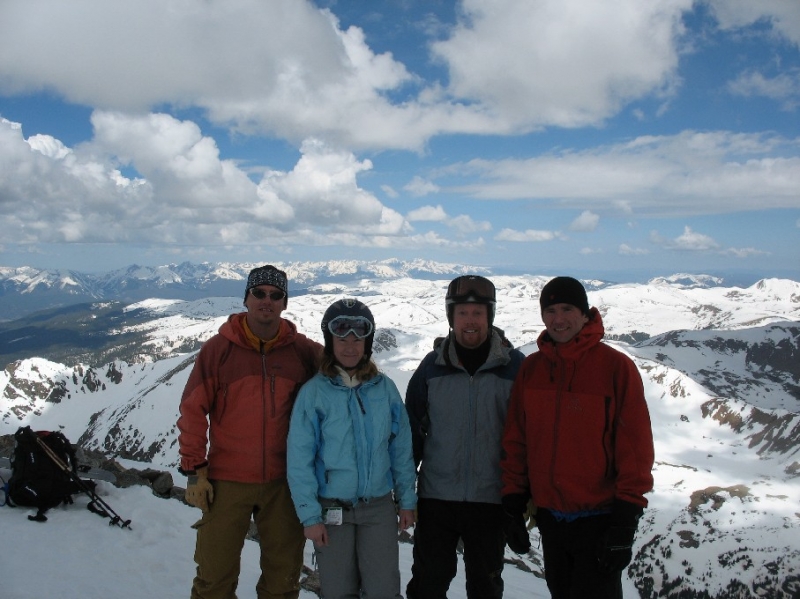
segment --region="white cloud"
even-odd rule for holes
[[[681,216],[694,214],[727,213],[753,209],[796,208],[800,199],[800,156],[796,156],[800,141],[767,134],[686,131],[672,136],[643,136],[626,142],[579,151],[566,150],[525,159],[488,160],[484,159],[456,164],[440,171],[445,175],[459,174],[474,181],[454,187],[454,191],[480,199],[502,200],[523,199],[557,201],[568,207],[584,207],[592,212],[613,209],[616,213],[658,216]]]
[[[702,252],[734,257],[742,259],[754,256],[763,256],[771,254],[769,252],[750,247],[746,248],[723,248],[712,237],[695,231],[690,226],[685,226],[682,234],[673,239],[664,238],[656,231],[652,231],[650,235],[651,242],[655,244],[671,250],[695,252]],[[649,253],[645,250],[635,250],[622,243],[620,247],[620,253],[629,255]]]
[[[656,231],[651,232],[650,238],[653,243],[663,246],[668,249],[683,251],[720,251],[720,246],[714,239],[707,235],[694,231],[688,224],[684,229],[683,233],[674,239],[667,239],[663,237]]]
[[[674,239],[670,246],[674,249],[696,251],[711,250],[719,248],[719,244],[709,236],[693,231],[689,226],[685,226],[683,234]]]
[[[497,0],[489,11],[477,0],[463,2],[459,24],[447,32],[437,31],[431,57],[449,70],[447,88],[436,81],[425,83],[389,53],[375,53],[358,26],[344,29],[333,14],[307,0],[209,0],[200,4],[169,0],[142,0],[128,3],[82,0],[80,11],[60,0],[8,1],[0,25],[0,93],[23,93],[47,89],[73,103],[117,111],[142,112],[166,105],[202,108],[213,122],[241,133],[275,135],[297,143],[312,136],[350,148],[400,148],[421,150],[432,136],[447,133],[508,134],[553,125],[572,127],[603,122],[631,100],[655,94],[667,94],[675,84],[682,13],[692,8],[692,0],[622,0],[613,4],[584,0],[546,0],[534,3]]]
[[[483,231],[491,231],[492,225],[487,221],[476,221],[471,216],[464,214],[453,217],[449,216],[441,205],[434,206],[423,206],[408,213],[406,217],[409,222],[439,222],[454,230],[461,236]]]
[[[782,73],[771,78],[757,71],[749,71],[741,74],[727,85],[731,93],[747,97],[752,96],[763,96],[780,102],[784,110],[791,111],[800,106],[800,69],[789,69]]]
[[[50,158],[57,159],[65,159],[72,151],[68,148],[60,141],[48,135],[37,134],[29,137],[27,141],[31,148]]]
[[[132,116],[123,113],[96,111],[91,118],[95,133],[94,139],[85,150],[104,155],[125,165],[131,165],[157,189],[158,199],[173,208],[180,206],[190,210],[198,210],[211,207],[246,208],[258,201],[255,184],[230,160],[221,160],[215,140],[203,135],[198,126],[190,121],[181,121],[167,114],[150,114],[142,116]]]
[[[633,256],[638,255],[645,255],[649,253],[649,250],[642,248],[635,248],[630,246],[626,244],[620,244],[618,250],[619,254],[624,255],[629,255]]]
[[[25,244],[46,241],[73,241],[88,237],[97,241],[124,241],[136,236],[135,225],[127,222],[130,214],[136,214],[153,206],[152,186],[141,180],[127,181],[112,165],[92,155],[67,149],[57,140],[40,135],[35,137],[32,144],[23,138],[21,127],[6,120],[0,120],[0,216],[0,237],[9,242]]]
[[[468,234],[480,231],[488,231],[492,229],[492,227],[490,223],[486,221],[476,221],[468,215],[460,215],[446,221],[446,224],[450,227],[456,230],[461,234]]]
[[[599,215],[587,210],[582,212],[578,217],[576,217],[569,226],[569,230],[580,232],[590,232],[595,230],[599,222]]]
[[[358,188],[356,181],[358,173],[369,170],[373,167],[369,160],[359,162],[352,153],[332,150],[319,140],[309,139],[304,142],[301,149],[302,156],[290,172],[273,171],[266,173],[260,184],[261,188],[271,190],[279,197],[287,199],[295,208],[298,218],[304,222],[315,222],[325,224],[344,222],[355,224],[373,222],[380,217],[382,206],[373,196]]]
[[[453,240],[440,236],[437,232],[429,231],[424,233],[407,236],[382,236],[378,235],[369,237],[350,234],[334,233],[316,241],[316,245],[345,246],[399,250],[419,249],[423,248],[473,252],[482,250],[486,244],[484,239],[480,237],[467,240]],[[314,238],[302,238],[301,243],[314,244]]]
[[[496,240],[501,241],[526,242],[536,242],[551,241],[555,239],[560,235],[556,232],[541,230],[534,230],[530,229],[523,231],[519,231],[508,228],[504,228],[495,237]]]
[[[392,187],[389,185],[384,184],[380,186],[380,189],[389,197],[394,199],[395,198],[399,197],[399,193]]]
[[[416,176],[402,188],[414,196],[419,197],[438,192],[439,188],[437,185],[418,176]]]
[[[56,0],[42,0],[34,4],[22,1],[4,9],[4,18],[0,22],[0,92],[21,93],[48,89],[74,103],[127,112],[142,112],[164,105],[200,107],[212,121],[245,133],[273,134],[298,142],[314,134],[355,147],[418,147],[439,126],[421,114],[418,105],[392,106],[383,92],[399,89],[415,79],[390,53],[376,54],[367,46],[362,29],[353,26],[343,31],[331,13],[305,0],[211,0],[198,4],[172,0],[144,0],[128,3],[83,0],[79,11]]]
[[[541,0],[537,2],[520,2],[516,0],[498,0],[489,5],[481,0],[467,0],[462,3],[463,17],[449,38],[433,44],[433,53],[450,68],[450,84],[448,91],[453,97],[477,100],[489,110],[499,115],[512,128],[554,125],[573,127],[596,124],[616,113],[625,103],[648,94],[665,93],[674,85],[678,59],[677,42],[682,32],[681,14],[692,7],[692,0],[663,0],[659,2],[624,0],[612,3],[581,0]]]
[[[726,249],[723,253],[727,255],[731,255],[740,258],[745,258],[753,256],[763,256],[771,254],[765,251],[756,249],[751,247],[747,248],[730,248]]]
[[[485,240],[481,237],[473,239],[455,241],[443,238],[434,232],[428,232],[424,234],[412,236],[403,241],[403,248],[414,247],[439,247],[451,250],[464,250],[471,251],[483,249],[486,244]]]
[[[297,143],[312,136],[351,150],[401,148],[421,151],[432,136],[455,133],[516,134],[548,126],[575,127],[600,124],[637,98],[670,97],[679,84],[678,67],[684,37],[683,16],[694,8],[694,0],[621,0],[611,3],[588,0],[495,0],[489,10],[483,0],[462,1],[457,25],[431,33],[430,60],[448,69],[446,88],[437,80],[426,82],[387,52],[378,53],[369,46],[363,30],[353,25],[343,29],[335,15],[307,0],[208,0],[200,4],[175,0],[141,0],[137,2],[80,1],[81,11],[60,0],[6,0],[0,26],[0,93],[28,93],[46,89],[72,103],[113,111],[139,113],[165,106],[198,107],[215,123],[239,133],[276,136]],[[766,20],[778,34],[800,44],[797,3],[785,0],[709,0],[723,29],[735,29]]]
[[[407,220],[411,222],[422,221],[428,221],[441,222],[446,220],[449,218],[445,210],[440,204],[436,206],[424,206],[409,212],[406,216]]]
[[[286,239],[318,245],[326,234],[346,234],[358,244],[371,243],[367,238],[379,236],[407,236],[412,228],[399,212],[387,207],[358,185],[357,175],[372,168],[370,161],[358,161],[352,153],[332,149],[317,140],[308,140],[301,146],[302,156],[290,172],[267,172],[257,185],[231,160],[221,160],[214,140],[203,135],[196,124],[162,114],[136,116],[98,111],[91,118],[96,131],[93,141],[69,149],[58,140],[41,135],[25,141],[20,127],[0,121],[0,173],[14,166],[17,177],[0,176],[0,236],[14,243],[132,241],[165,244],[247,244],[255,242],[285,243]],[[133,167],[143,177],[132,179],[122,175],[118,167]]]
[[[721,29],[740,29],[759,22],[769,24],[772,30],[794,44],[800,47],[800,9],[794,0],[760,0],[756,2],[749,0],[707,0],[719,22]]]

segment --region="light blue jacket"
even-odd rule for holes
[[[301,388],[292,412],[287,447],[287,477],[296,511],[303,527],[323,522],[319,497],[351,503],[381,497],[394,490],[395,498],[401,509],[414,509],[416,505],[415,481],[416,473],[412,455],[411,432],[407,413],[396,386],[391,379],[381,374],[353,388],[343,385],[339,376],[333,379],[318,373]]]

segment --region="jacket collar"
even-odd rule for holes
[[[227,320],[219,329],[219,333],[234,344],[257,351],[260,351],[253,346],[244,328],[243,322],[247,312],[241,312],[229,316]],[[296,326],[291,322],[281,317],[277,342],[269,349],[273,349],[287,345],[293,342],[297,333]]]
[[[507,364],[510,360],[509,352],[512,348],[511,343],[506,340],[499,329],[493,327],[491,330],[491,346],[486,361],[478,370],[479,371]],[[451,330],[447,337],[442,338],[441,342],[435,346],[438,353],[436,363],[440,365],[445,365],[453,367],[461,368],[455,346],[454,332]]]
[[[581,355],[590,348],[600,343],[604,335],[604,327],[601,315],[596,307],[592,307],[589,312],[589,320],[575,337],[568,342],[563,344],[556,344],[551,338],[548,332],[545,330],[540,334],[537,340],[537,345],[540,351],[550,356],[557,355],[566,359],[574,359]]]

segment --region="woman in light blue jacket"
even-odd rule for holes
[[[370,354],[376,326],[371,312],[361,301],[344,298],[332,304],[325,313],[322,322],[325,349],[319,373],[301,388],[293,410],[288,439],[288,480],[296,512],[304,528],[305,536],[314,543],[322,595],[327,599],[364,596],[388,599],[401,598],[397,533],[413,525],[416,504],[415,475],[409,421],[402,399],[393,381],[379,372]]]

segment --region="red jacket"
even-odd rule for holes
[[[503,439],[504,457],[502,461],[503,495],[530,492],[536,506],[569,513],[610,508],[615,497],[646,508],[647,500],[643,495],[653,488],[654,450],[650,418],[644,395],[642,379],[633,361],[624,354],[601,342],[605,330],[597,308],[592,308],[589,321],[575,338],[566,344],[555,345],[545,330],[537,340],[539,350],[525,359],[515,379]]]
[[[219,333],[207,341],[200,350],[182,396],[178,421],[181,470],[192,471],[208,463],[210,479],[259,483],[286,477],[286,443],[290,416],[296,395],[301,385],[315,374],[322,346],[297,332],[294,324],[282,318],[279,341],[265,353],[257,351],[247,338],[242,325],[243,314],[233,314],[219,329]]]

